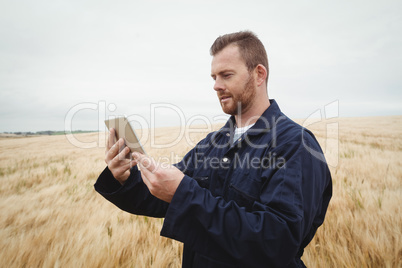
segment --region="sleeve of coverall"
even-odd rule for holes
[[[153,196],[149,191],[147,187],[142,180],[140,171],[138,169],[135,165],[130,171],[130,175],[126,182],[122,185],[114,178],[107,166],[99,177],[94,186],[96,191],[109,201],[121,209],[133,214],[155,217],[164,217],[169,204]],[[186,174],[192,176],[192,160],[194,149],[187,153],[181,162],[174,165]]]
[[[99,177],[94,186],[96,191],[109,201],[121,209],[130,213],[140,215],[144,215],[154,217],[164,217],[169,204],[153,196],[149,191],[145,184],[143,183],[140,172],[136,166],[130,170],[130,175],[126,182],[122,185],[114,178],[107,166]]]

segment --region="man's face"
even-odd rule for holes
[[[241,57],[237,46],[233,45],[229,45],[213,57],[211,68],[211,76],[215,81],[214,90],[216,90],[221,106],[223,111],[228,114],[233,115],[244,113],[252,106],[256,93],[256,86],[252,75],[250,74],[244,61]]]

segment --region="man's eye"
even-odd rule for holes
[[[226,74],[222,76],[225,78],[229,78],[233,75],[231,74]]]

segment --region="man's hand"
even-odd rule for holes
[[[115,140],[115,129],[110,129],[109,137],[107,141],[105,156],[105,161],[114,177],[117,180],[123,185],[128,178],[130,174],[130,168],[138,163],[134,160],[130,160],[125,157],[130,153],[130,149],[125,145],[124,139],[120,138],[116,143]],[[120,148],[124,148],[121,150],[120,152]]]
[[[141,154],[134,152],[136,153],[131,154],[138,164],[140,168],[143,181],[147,186],[151,194],[160,199],[166,202],[170,203],[176,191],[176,190],[184,176],[184,175],[180,170],[175,167],[170,165],[166,167],[159,165],[151,158]]]

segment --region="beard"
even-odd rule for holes
[[[230,103],[226,104],[221,103],[222,110],[227,114],[232,115],[239,115],[246,112],[247,111],[251,108],[256,94],[256,87],[254,86],[253,79],[252,75],[250,75],[244,86],[243,90],[238,94],[235,95],[231,94],[229,95],[232,99]]]

